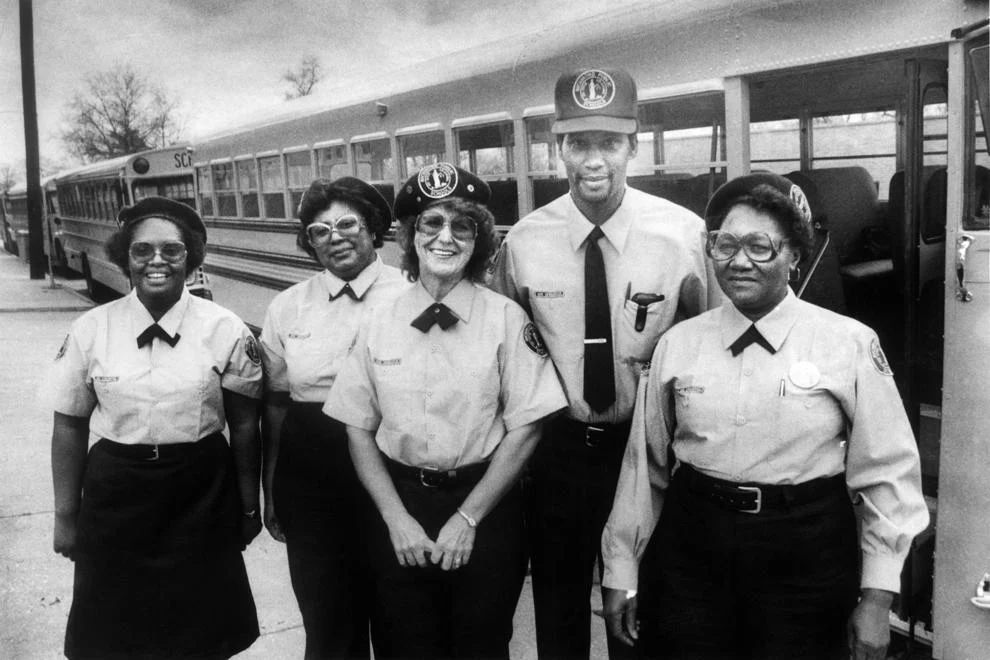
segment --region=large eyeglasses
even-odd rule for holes
[[[157,253],[164,260],[171,263],[177,263],[182,261],[186,258],[187,254],[186,246],[181,241],[167,241],[158,245],[146,242],[135,242],[130,244],[129,249],[129,255],[132,260],[143,263],[151,261]]]
[[[416,223],[416,231],[430,237],[438,235],[445,226],[449,226],[451,235],[456,239],[464,241],[473,240],[477,235],[477,227],[475,222],[472,218],[465,216],[454,217],[448,221],[444,216],[436,213],[425,213],[418,217]]]
[[[349,238],[357,236],[360,232],[363,225],[361,219],[351,213],[338,218],[330,224],[319,222],[314,222],[305,228],[310,245],[315,247],[324,245],[330,241],[333,233],[335,230],[340,236]]]
[[[786,239],[781,239],[776,246],[769,235],[763,232],[753,232],[741,237],[725,231],[711,231],[708,236],[707,243],[707,252],[714,261],[726,261],[731,259],[742,249],[748,258],[755,263],[764,263],[772,261],[777,257]]]

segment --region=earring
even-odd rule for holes
[[[801,275],[800,267],[796,266],[794,268],[790,269],[789,274],[788,282],[794,283],[800,281]]]

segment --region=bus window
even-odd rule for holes
[[[800,169],[800,138],[799,121],[794,118],[774,121],[752,122],[750,128],[751,165],[753,170],[766,170],[783,175],[789,172]]]
[[[724,141],[725,111],[724,94],[720,91],[641,103],[639,110],[638,152],[628,167],[629,185],[643,191],[678,203],[697,213],[702,213],[711,193],[725,178]]]
[[[896,170],[897,127],[893,110],[886,110],[851,114],[822,115],[814,117],[811,122],[812,138],[811,169],[831,168],[858,165],[868,170],[876,183],[880,199],[884,199],[888,191],[887,185]]]
[[[288,177],[288,183],[291,199],[291,209],[294,218],[303,195],[313,179],[312,162],[310,151],[302,151],[292,152],[285,154]]]
[[[394,191],[395,169],[389,140],[386,138],[357,142],[352,144],[353,159],[355,163],[358,177],[371,184],[383,194],[387,200],[394,200],[395,195]]]
[[[446,150],[444,136],[442,131],[430,131],[432,132],[398,136],[397,140],[402,157],[403,169],[402,179],[412,176],[421,168],[445,160],[445,154]]]
[[[283,175],[280,156],[259,157],[260,177],[262,195],[264,206],[264,217],[269,218],[286,218],[285,207]]]
[[[459,166],[473,172],[488,182],[492,190],[492,199],[488,205],[498,225],[512,225],[518,218],[518,188],[514,175],[514,134],[512,122],[502,122],[497,124],[459,129],[455,133],[457,143]]]
[[[556,137],[550,130],[554,117],[533,117],[526,120],[528,163],[533,193],[533,208],[540,208],[568,191],[566,175],[558,159]]]
[[[239,161],[235,162],[238,180],[238,188],[241,200],[242,216],[248,218],[258,218],[260,214],[258,198],[258,181],[256,164],[253,159]]]
[[[346,149],[345,145],[335,145],[317,150],[317,162],[318,176],[327,179],[333,180],[350,174],[350,168],[347,160]]]
[[[236,217],[237,213],[233,171],[233,162],[215,163],[212,166],[213,187],[216,203],[216,212],[218,216],[229,217]]]
[[[209,165],[196,167],[196,174],[198,183],[200,211],[203,216],[214,216],[212,192],[212,180]]]

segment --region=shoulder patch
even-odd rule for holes
[[[528,322],[523,330],[523,337],[526,344],[534,353],[542,357],[548,356],[548,350],[534,323]]]
[[[71,337],[67,334],[64,339],[64,340],[55,357],[55,361],[60,360],[66,353],[70,338]]]
[[[254,336],[249,333],[245,341],[245,353],[252,363],[260,366],[262,362],[258,345]]]
[[[878,338],[873,337],[870,344],[870,356],[877,371],[882,374],[888,376],[892,376],[893,372],[881,348]]]

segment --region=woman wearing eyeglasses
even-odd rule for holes
[[[812,245],[811,212],[800,188],[778,175],[759,173],[735,179],[717,190],[707,207],[708,251],[727,302],[720,308],[676,325],[657,343],[648,377],[642,379],[634,424],[609,522],[603,537],[607,622],[613,634],[639,646],[646,658],[883,658],[889,638],[888,614],[912,538],[926,527],[929,515],[921,492],[918,451],[888,364],[874,332],[858,322],[799,300],[787,285]]]
[[[491,194],[488,185],[473,174],[443,162],[422,169],[403,186],[394,204],[404,251],[404,269],[412,284],[391,302],[376,309],[362,326],[361,336],[337,379],[324,410],[346,424],[351,452],[359,478],[374,501],[364,520],[370,535],[367,549],[373,569],[372,637],[377,658],[507,658],[513,615],[525,575],[522,504],[517,480],[539,437],[541,420],[567,404],[542,340],[519,306],[481,284],[496,246],[493,216],[485,206]]]
[[[256,612],[241,552],[261,530],[258,500],[260,467],[257,404],[262,388],[261,354],[248,328],[228,310],[187,292],[185,280],[203,261],[206,238],[204,223],[192,208],[173,200],[152,196],[119,211],[120,228],[107,243],[107,255],[131,280],[133,289],[126,297],[93,309],[75,321],[55,359],[51,389],[54,411],[52,465],[55,499],[54,550],[75,561],[75,579],[64,649],[68,658],[114,658],[231,657],[251,645],[259,634]],[[90,434],[99,439],[90,450]]]
[[[322,413],[321,408],[358,331],[359,318],[404,283],[398,269],[384,265],[374,249],[381,246],[392,219],[390,205],[375,188],[357,178],[345,177],[334,180],[318,179],[312,183],[301,199],[298,211],[300,225],[296,244],[325,269],[277,295],[268,309],[260,339],[266,368],[266,389],[263,409],[265,525],[275,539],[286,542],[291,581],[306,631],[305,658],[369,658],[367,581],[355,514],[358,497],[364,497],[349,455],[345,427]]]

